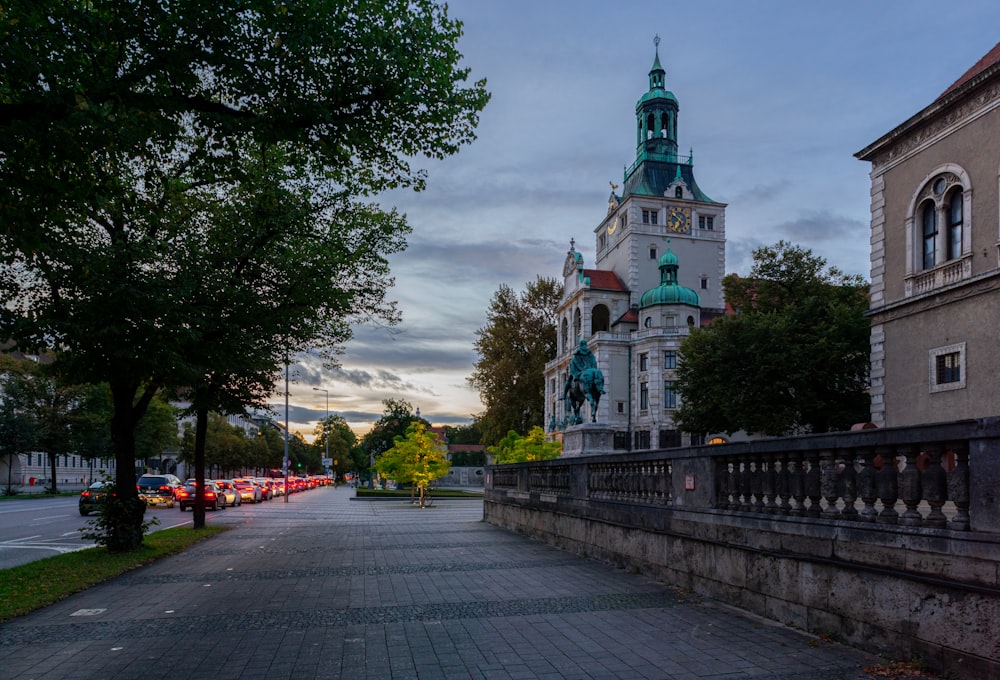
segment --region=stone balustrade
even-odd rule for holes
[[[1000,651],[997,623],[1000,619],[1000,417],[905,428],[886,428],[654,451],[564,457],[554,460],[486,468],[484,519],[562,547],[652,575],[765,616],[815,632],[830,633],[851,644],[895,658],[920,658],[933,670],[969,677],[1000,678]]]

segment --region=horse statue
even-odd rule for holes
[[[601,395],[605,394],[603,373],[598,368],[587,368],[581,372],[579,378],[572,379],[567,392],[566,398],[573,414],[569,420],[569,424],[579,424],[584,421],[579,412],[585,400],[590,403],[591,413],[591,422],[596,424],[596,416]]]

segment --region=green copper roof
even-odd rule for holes
[[[659,258],[659,267],[661,275],[661,281],[660,285],[643,293],[638,306],[642,309],[658,305],[671,305],[682,304],[696,307],[700,307],[700,300],[698,294],[692,289],[679,285],[677,277],[678,265],[678,259],[668,246],[667,251]]]
[[[695,180],[692,166],[677,159],[676,162],[653,160],[647,158],[639,160],[630,170],[623,183],[622,197],[630,195],[638,195],[662,197],[679,174],[692,194],[695,200],[708,203],[716,203],[699,189]]]

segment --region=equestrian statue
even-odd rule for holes
[[[568,425],[582,424],[583,420],[580,414],[580,409],[585,401],[590,402],[591,414],[590,422],[596,423],[597,411],[601,395],[605,394],[603,373],[598,369],[596,358],[583,338],[579,338],[579,344],[569,365],[569,374],[565,383],[563,397],[567,405],[567,412],[572,408],[572,414],[568,420]]]

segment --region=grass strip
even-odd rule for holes
[[[0,571],[0,623],[59,601],[75,593],[156,560],[179,552],[192,545],[231,528],[227,526],[212,525],[196,530],[189,527],[177,527],[155,532],[145,536],[142,549],[128,553],[110,553],[101,546],[75,552],[60,554]]]
[[[412,494],[409,489],[387,490],[375,490],[358,487],[355,491],[357,497],[363,497],[410,498]],[[472,493],[459,490],[435,489],[428,496],[433,499],[450,498],[483,498],[483,493]]]

